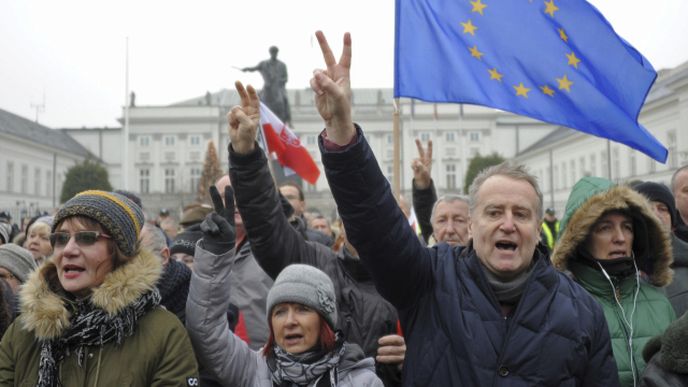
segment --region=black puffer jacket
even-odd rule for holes
[[[242,156],[237,154],[229,147],[230,177],[234,188],[237,205],[242,217],[255,259],[268,275],[275,279],[284,267],[294,263],[302,263],[314,266],[328,274],[334,283],[338,305],[338,328],[344,333],[346,340],[360,345],[367,356],[375,356],[378,347],[377,340],[383,336],[396,333],[398,317],[395,308],[379,295],[368,273],[359,260],[351,258],[345,259],[340,258],[330,249],[322,244],[306,241],[301,233],[295,230],[289,223],[283,212],[276,189],[268,168],[266,157],[258,146],[252,154]],[[387,386],[394,384],[389,368],[377,366],[378,374]]]

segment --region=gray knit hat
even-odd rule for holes
[[[141,208],[125,196],[116,193],[96,190],[88,190],[77,194],[63,205],[55,216],[52,232],[54,232],[59,224],[66,218],[74,216],[81,216],[89,218],[99,223],[112,238],[124,255],[131,257],[135,255],[137,243],[144,220]]]
[[[27,250],[15,244],[5,244],[0,247],[0,267],[4,268],[14,275],[21,283],[25,282],[29,275],[36,267],[35,261],[31,253]]]
[[[335,329],[337,322],[337,313],[335,293],[333,282],[327,274],[320,270],[312,266],[301,264],[292,264],[283,269],[276,279],[267,296],[267,306],[266,311],[269,320],[273,306],[281,303],[288,302],[298,303],[309,307],[315,310],[327,321],[331,328]]]

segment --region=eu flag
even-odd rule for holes
[[[396,0],[395,63],[395,97],[409,97],[431,102],[456,102],[489,106],[575,129],[628,145],[661,162],[666,162],[667,150],[636,120],[647,94],[657,75],[648,60],[617,35],[603,16],[586,0]]]

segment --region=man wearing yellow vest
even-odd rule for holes
[[[541,232],[542,236],[542,243],[547,246],[550,252],[552,251],[559,232],[559,228],[560,226],[559,221],[555,215],[555,211],[554,208],[547,208],[545,212],[544,220],[543,220]]]

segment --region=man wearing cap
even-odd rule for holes
[[[671,303],[675,311],[677,316],[681,316],[684,312],[688,311],[688,243],[680,239],[673,231],[679,216],[678,216],[674,205],[675,201],[673,196],[668,188],[663,184],[651,182],[644,182],[633,187],[637,191],[647,197],[650,202],[653,209],[668,233],[671,235],[673,255],[673,262],[672,267],[674,271],[673,281],[664,288],[667,297]]]
[[[559,231],[560,226],[559,221],[556,217],[555,209],[550,207],[546,209],[544,218],[541,226],[542,228],[541,235],[542,233],[542,243],[548,248],[550,252],[553,250]]]

